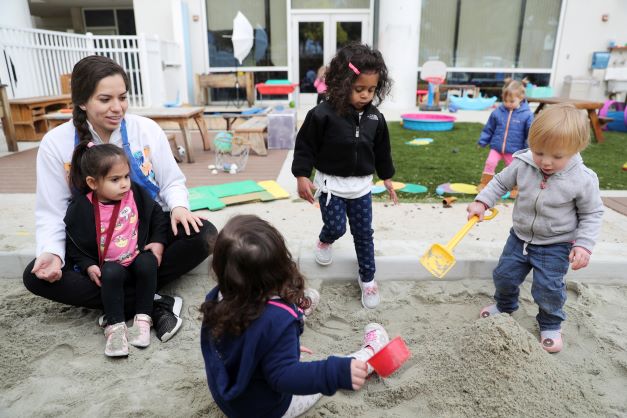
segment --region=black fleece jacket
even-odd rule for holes
[[[361,120],[358,112],[352,107],[348,115],[338,115],[334,108],[327,102],[323,101],[309,112],[297,135],[292,166],[292,174],[297,177],[310,177],[313,167],[326,174],[343,177],[356,176],[364,176],[372,174],[376,171],[378,177],[384,180],[389,179],[394,175],[395,171],[391,155],[391,149],[388,129],[384,117],[372,104],[368,104],[364,109]]]
[[[77,266],[83,274],[89,266],[99,264],[95,219],[93,205],[86,195],[77,195],[72,198],[68,207],[64,220],[66,227],[66,263],[70,266]],[[141,252],[148,243],[161,243],[165,246],[167,242],[167,230],[169,223],[168,217],[163,211],[160,205],[154,201],[144,189],[133,182],[131,187],[138,212],[138,247]]]

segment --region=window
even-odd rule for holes
[[[438,59],[445,62],[449,67],[468,68],[523,68],[546,69],[551,68],[561,4],[560,0],[423,0],[420,37],[419,66],[428,60]]]
[[[133,9],[83,9],[85,28],[86,32],[90,32],[96,35],[135,35],[136,33]]]
[[[233,45],[230,37],[233,31],[233,20],[239,10],[248,19],[253,28],[254,40],[252,49],[241,65],[249,67],[262,66],[287,66],[287,13],[285,0],[233,0],[226,2],[222,0],[206,0],[209,55],[209,67],[233,67],[241,66],[233,54]]]

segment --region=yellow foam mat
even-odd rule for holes
[[[276,199],[280,199],[287,198],[290,196],[288,192],[281,187],[277,182],[272,180],[266,181],[261,181],[256,184],[262,187],[268,192]]]
[[[406,184],[401,182],[397,182],[393,181],[392,183],[394,191],[395,190],[399,190],[405,187],[406,185]],[[376,185],[382,186],[384,185],[382,180],[379,180],[379,181],[374,184]]]
[[[476,194],[478,193],[476,185],[467,184],[463,183],[450,183],[450,188],[456,192],[460,193],[471,194]]]

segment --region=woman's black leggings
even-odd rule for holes
[[[216,237],[217,231],[214,225],[203,219],[203,225],[198,234],[190,227],[190,236],[185,235],[182,225],[178,225],[178,235],[174,236],[170,228],[168,228],[168,244],[164,251],[162,262],[157,271],[157,290],[174,281],[197,266],[209,256],[211,250],[209,242]],[[23,277],[25,287],[34,294],[60,303],[93,309],[103,309],[103,304],[101,296],[101,289],[85,274],[74,271],[73,266],[65,265],[63,270],[61,280],[51,283],[38,278],[35,274],[31,273],[35,259],[26,267]],[[136,292],[134,280],[130,279],[124,282],[124,311],[126,318],[130,318],[134,315],[136,306]]]
[[[126,282],[135,282],[135,313],[152,315],[153,301],[157,283],[157,260],[153,253],[149,251],[139,253],[130,265],[126,267],[116,262],[105,262],[101,268],[101,298],[108,323],[114,324],[125,321],[124,302],[124,286]]]

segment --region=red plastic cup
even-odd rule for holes
[[[411,353],[402,338],[400,336],[393,339],[378,352],[369,359],[368,362],[374,369],[378,375],[385,378],[389,376],[397,370],[408,360],[411,355]]]

